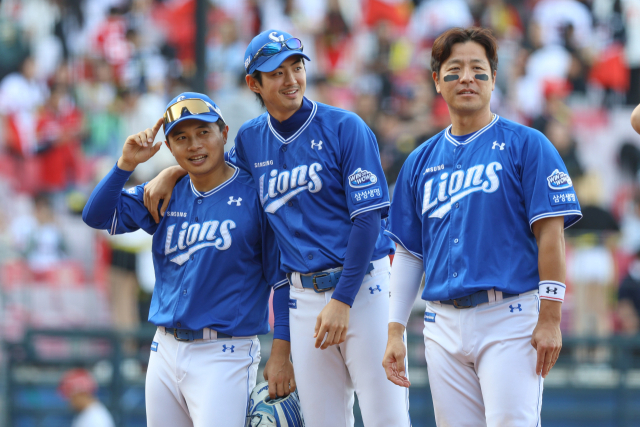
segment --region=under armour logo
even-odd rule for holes
[[[229,347],[225,344],[223,344],[223,350],[221,351],[226,352],[226,350],[230,350],[231,353],[234,353],[234,349],[235,347],[236,346],[232,345]]]
[[[315,141],[313,139],[311,142],[311,147],[313,150],[317,146],[319,151],[320,149],[321,151],[323,142],[321,140],[317,143],[313,142]]]
[[[513,313],[515,309],[519,309],[517,310],[522,311],[521,304],[519,304],[515,307],[514,307],[511,305],[509,306],[511,314],[512,313]]]
[[[497,145],[497,148],[498,146],[500,150],[504,150],[505,143],[500,144],[495,141],[494,142],[492,148],[493,149],[495,149]]]
[[[230,205],[233,203],[236,203],[236,206],[241,206],[241,201],[243,200],[242,198],[234,199],[233,196],[230,196],[228,201],[227,204]]]
[[[176,102],[178,102],[186,98],[185,96],[182,96],[178,97],[178,98]]]
[[[374,287],[369,287],[370,293],[370,294],[374,294],[374,293],[376,290],[380,292],[381,292],[381,290],[380,285],[376,285],[375,289]]]
[[[269,38],[274,41],[276,42],[281,41],[279,42],[284,42],[284,37],[283,35],[277,36],[277,32],[273,32],[269,34]]]
[[[558,290],[558,288],[554,288],[552,289],[549,287],[546,288],[546,292],[547,294],[554,293],[552,294],[557,294]]]

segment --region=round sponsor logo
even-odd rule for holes
[[[363,188],[375,184],[378,180],[376,175],[366,170],[361,170],[363,169],[359,168],[351,174],[348,178],[350,186],[354,188]]]
[[[555,190],[559,190],[566,189],[572,187],[572,181],[568,174],[560,171],[557,168],[548,178],[547,176],[548,185],[551,189]]]

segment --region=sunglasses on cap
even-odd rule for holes
[[[182,117],[182,115],[185,109],[193,115],[207,113],[211,113],[212,108],[221,118],[221,114],[218,113],[215,108],[205,101],[197,98],[192,98],[190,99],[184,99],[176,102],[168,107],[163,117],[165,127]]]
[[[260,57],[267,57],[272,56],[280,52],[285,48],[288,50],[296,50],[303,51],[303,45],[301,40],[297,38],[291,38],[285,41],[270,42],[266,44],[261,47],[249,62],[246,67],[247,73],[253,63]]]

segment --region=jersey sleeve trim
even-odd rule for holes
[[[354,217],[360,214],[368,211],[375,210],[389,206],[390,206],[390,202],[388,201],[386,202],[385,202],[370,206],[366,207],[356,210],[351,213],[350,219],[353,220]]]
[[[109,232],[110,235],[114,235],[116,234],[117,226],[117,208],[116,208],[113,215],[111,228]]]
[[[540,219],[550,217],[556,217],[563,216],[561,217],[569,216],[573,216],[569,221],[565,223],[564,228],[566,229],[573,225],[581,219],[583,215],[580,210],[566,210],[568,211],[563,211],[549,212],[537,215],[529,221],[530,228],[532,228],[532,224]]]
[[[388,230],[384,230],[384,233],[388,235],[392,240],[398,244],[400,244],[405,250],[421,260],[423,260],[423,255],[410,250],[401,240],[401,239],[390,231]]]
[[[289,285],[289,282],[287,278],[284,279],[276,283],[272,286],[274,290],[286,285]]]

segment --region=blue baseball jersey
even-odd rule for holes
[[[371,260],[383,258],[394,251],[394,244],[384,233],[389,205],[388,186],[381,166],[378,145],[372,132],[356,114],[305,99],[303,103],[310,109],[309,117],[297,130],[286,138],[275,130],[268,112],[245,123],[238,132],[230,157],[238,166],[251,173],[257,186],[260,202],[275,232],[281,253],[282,267],[285,271],[306,273],[315,272],[343,265],[353,218],[364,212],[380,209],[383,219]]]
[[[582,216],[572,183],[560,155],[547,138],[539,132],[495,115],[489,125],[474,133],[459,137],[451,135],[449,127],[421,145],[408,157],[397,179],[391,206],[387,234],[396,242],[423,261],[426,283],[422,298],[429,301],[445,300],[462,297],[478,291],[494,288],[500,291],[517,294],[537,289],[539,280],[537,243],[530,226],[540,218],[563,216],[566,228],[578,221]]]
[[[197,191],[188,175],[177,183],[165,213],[157,225],[143,204],[144,184],[125,190],[121,189],[131,173],[115,167],[94,191],[83,214],[86,223],[95,228],[108,230],[112,234],[132,232],[141,228],[154,237],[152,249],[156,281],[149,314],[149,322],[159,326],[197,330],[207,327],[235,336],[249,336],[268,332],[268,302],[271,289],[288,284],[285,274],[279,267],[279,254],[273,232],[262,209],[251,176],[237,168],[231,178],[211,191],[204,193]],[[97,201],[98,192],[114,192],[113,202]]]

